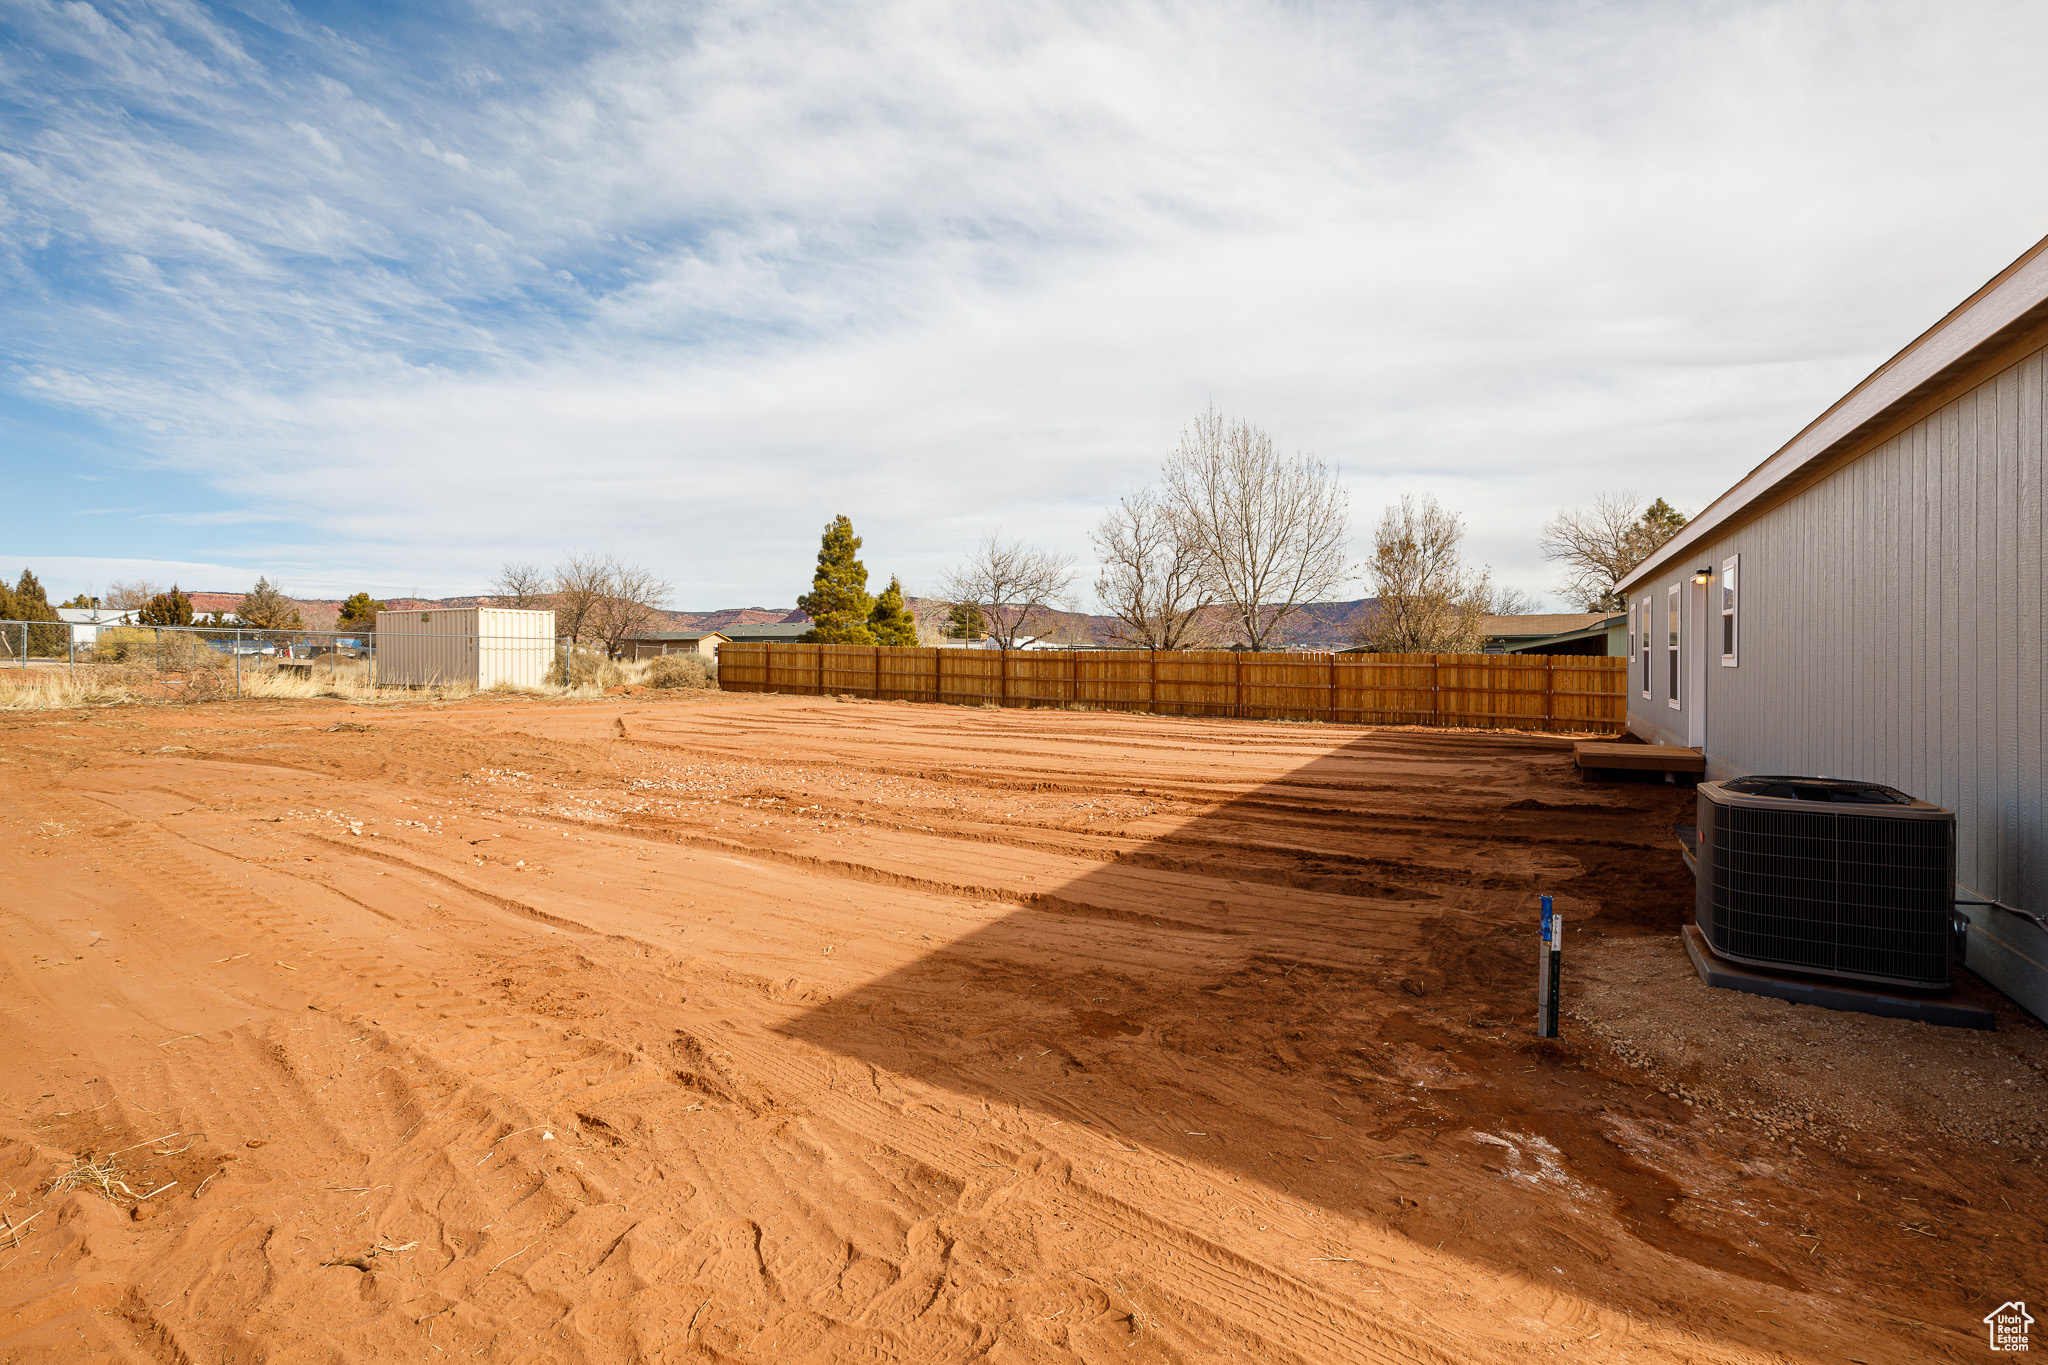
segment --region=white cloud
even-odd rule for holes
[[[675,7],[611,5],[575,21],[513,8],[417,52],[305,25],[284,42],[191,10],[173,22],[125,12],[110,36],[71,8],[30,9],[26,30],[68,60],[0,69],[37,121],[0,170],[11,235],[56,249],[0,248],[0,270],[54,301],[12,346],[37,391],[137,431],[137,457],[211,481],[240,516],[296,518],[305,535],[220,549],[234,583],[284,555],[301,590],[474,590],[500,560],[603,545],[657,561],[688,606],[786,603],[803,585],[819,525],[845,510],[867,538],[870,570],[922,584],[994,524],[1080,552],[1100,505],[1147,475],[1193,410],[1212,400],[1345,467],[1360,539],[1386,500],[1426,490],[1470,516],[1476,548],[1512,581],[1544,587],[1535,524],[1601,487],[1630,486],[1697,508],[2039,235],[2048,193],[2028,160],[2048,99],[2034,67],[2048,13],[2006,6],[1474,7]]]

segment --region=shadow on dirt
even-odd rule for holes
[[[1677,931],[1692,892],[1668,832],[1692,800],[1683,787],[1590,782],[1571,769],[1569,743],[1544,737],[1371,731],[971,934],[796,1019],[788,1035],[1000,1107],[1016,1105],[1086,1129],[1119,1146],[1143,1147],[1261,1183],[1329,1210],[1375,1219],[1474,1261],[1534,1274],[1573,1264],[1573,1289],[1638,1302],[1602,1266],[1627,1248],[1590,1246],[1570,1205],[1594,1190],[1640,1241],[1705,1269],[1786,1287],[1787,1271],[1685,1224],[1679,1189],[1613,1140],[1619,1123],[1684,1123],[1678,1103],[1588,1067],[1583,1047],[1532,1041],[1535,898],[1555,894],[1578,939]]]

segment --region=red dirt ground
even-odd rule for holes
[[[1582,780],[1557,738],[700,694],[577,703],[484,699],[449,706],[237,703],[0,719],[0,1361],[1513,1361],[1975,1361],[1986,1311],[2043,1289],[2048,1036],[2005,1004],[1992,1035],[1828,1013],[1702,988],[1675,941],[1691,895],[1669,834],[1691,794],[1655,783]],[[1570,923],[1566,1038],[1531,1042],[1533,903],[1551,891]],[[83,1157],[110,1154],[126,1193],[52,1188]]]

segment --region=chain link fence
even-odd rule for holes
[[[124,702],[199,702],[248,698],[379,700],[420,697],[450,698],[491,691],[551,695],[597,695],[623,688],[690,689],[716,687],[716,658],[674,654],[635,662],[612,659],[600,648],[563,639],[523,639],[383,631],[260,630],[246,627],[98,625],[33,621],[0,621],[0,709],[33,709]]]

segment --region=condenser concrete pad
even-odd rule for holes
[[[1722,959],[1709,948],[1696,925],[1687,924],[1680,933],[1701,980],[1709,987],[1734,990],[1824,1008],[1912,1020],[1945,1026],[1994,1030],[1996,1017],[1989,1010],[1957,1000],[1950,992],[1923,995],[1775,973]]]

